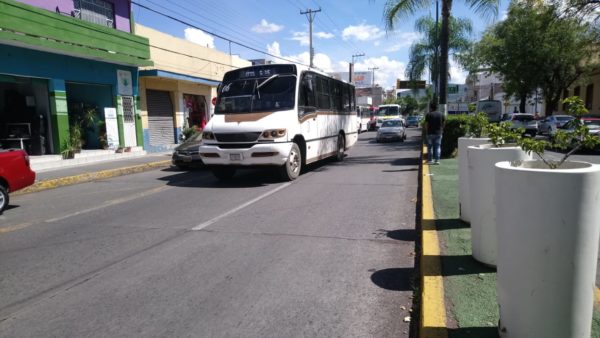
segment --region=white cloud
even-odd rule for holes
[[[273,55],[280,56],[281,56],[280,47],[279,43],[276,41],[271,44],[267,44],[267,49],[268,53]]]
[[[280,62],[284,63],[289,62],[285,60],[287,60],[298,63],[306,65],[310,64],[310,56],[308,51],[295,55],[282,55],[280,48],[280,44],[276,40],[272,44],[267,44],[267,50],[269,54],[281,57],[284,59],[275,58],[271,56],[268,56],[267,59],[273,60],[276,62]],[[333,64],[330,57],[328,55],[321,53],[316,53],[313,59],[313,63],[315,67],[327,72],[333,71]]]
[[[464,84],[468,73],[461,68],[456,61],[455,61],[451,59],[449,61],[449,67],[450,79],[451,83]]]
[[[335,37],[335,35],[331,33],[321,32],[317,32],[316,34],[315,32],[315,37],[322,39],[330,39],[334,37]]]
[[[403,79],[406,65],[401,61],[390,59],[386,56],[382,56],[380,57],[368,58],[361,62],[355,64],[355,71],[366,71],[370,68],[379,68],[375,70],[375,83],[386,89],[394,87],[396,83],[396,79]],[[345,72],[348,68],[348,64],[346,61],[345,66]],[[343,67],[344,63],[340,62],[339,65]]]
[[[291,39],[299,42],[301,46],[309,46],[310,42],[309,35],[307,32],[293,32],[293,35]],[[330,39],[334,37],[335,37],[335,35],[331,33],[323,32],[317,32],[313,34],[313,38],[326,39]]]
[[[389,47],[385,49],[385,52],[395,52],[407,47],[410,47],[413,43],[421,38],[421,34],[417,32],[405,32],[400,34],[398,38],[398,42],[394,43]]]
[[[376,26],[372,25],[361,24],[357,26],[349,26],[344,29],[342,33],[342,39],[347,40],[353,39],[359,41],[367,41],[379,39],[385,35],[385,32]]]
[[[252,31],[253,31],[257,33],[272,33],[280,31],[285,27],[282,25],[278,25],[274,23],[270,23],[268,22],[264,19],[262,19],[260,23],[252,27]]]
[[[214,42],[214,38],[208,34],[200,30],[193,28],[188,27],[184,31],[185,35],[185,39],[194,43],[210,48],[215,48]]]

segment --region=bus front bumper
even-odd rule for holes
[[[240,148],[230,149],[220,148],[219,145],[201,145],[199,151],[202,161],[207,165],[220,165],[243,166],[260,166],[265,165],[280,166],[286,163],[292,146],[292,142],[283,142],[281,143],[255,144],[249,148]]]

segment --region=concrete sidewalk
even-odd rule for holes
[[[496,270],[478,262],[471,257],[471,236],[470,225],[459,219],[458,198],[458,159],[443,159],[440,165],[430,166],[424,163],[422,173],[422,240],[421,269],[422,279],[420,337],[498,337],[497,326],[499,318],[499,311],[496,296]],[[592,326],[592,337],[600,337],[600,318],[599,305],[596,301]]]
[[[63,186],[87,182],[146,171],[161,168],[165,168],[171,166],[171,156],[172,152],[164,153],[155,153],[118,160],[98,162],[47,170],[36,173],[36,182],[31,186],[15,192],[14,195],[30,193]]]

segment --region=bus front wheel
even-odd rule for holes
[[[280,174],[283,180],[287,181],[291,181],[296,179],[299,175],[301,170],[302,162],[302,156],[299,147],[296,143],[293,143],[287,160],[285,164],[280,167]]]

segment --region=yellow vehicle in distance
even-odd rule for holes
[[[404,118],[401,113],[401,106],[397,104],[385,104],[380,106],[377,114],[376,125],[376,129],[380,128],[384,121],[392,119],[400,119],[404,122]]]

